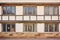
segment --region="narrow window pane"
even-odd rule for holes
[[[27,25],[25,23],[24,28],[25,33],[27,30]]]
[[[37,12],[36,7],[31,8],[34,9],[32,11],[32,15],[36,15],[36,10]]]
[[[3,14],[7,14],[7,12],[6,9],[7,11],[6,7],[3,7]]]
[[[28,8],[26,7],[24,7],[24,15],[28,15]]]
[[[11,14],[11,7],[7,6],[7,11],[6,9],[7,13],[7,14]]]
[[[53,7],[49,7],[49,15],[53,15]]]
[[[2,24],[3,28],[2,26],[2,32],[6,32],[6,24]]]
[[[49,15],[49,7],[45,7],[45,15]]]
[[[58,24],[55,24],[55,32],[59,32],[59,29]]]
[[[28,25],[28,32],[32,32],[32,25]]]
[[[32,10],[33,12],[32,8],[33,7],[28,7],[28,15],[32,15]]]
[[[11,32],[15,32],[15,24],[11,24]]]
[[[54,7],[54,15],[58,15],[58,7]]]
[[[10,28],[10,24],[7,24],[7,32],[10,32],[11,26]]]
[[[49,28],[48,30],[48,24],[46,24],[45,27],[45,32],[48,32]]]
[[[32,23],[33,29],[32,28],[33,33],[35,30],[34,26],[35,27],[34,23],[33,25]]]
[[[15,7],[13,5],[11,8],[11,13],[14,14],[15,12]]]
[[[47,25],[49,26],[49,32],[53,32],[53,28],[52,24]]]

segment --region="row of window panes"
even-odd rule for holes
[[[58,6],[48,6],[44,7],[45,9],[44,8],[45,12],[45,15],[58,15],[59,14],[58,10],[59,12],[58,8],[59,10]],[[37,11],[37,7],[33,6],[24,6],[23,11],[24,15],[36,15]],[[3,11],[3,15],[15,15],[16,8],[14,7],[16,6],[4,6],[2,7]],[[40,10],[39,9],[39,11],[40,11]]]
[[[23,27],[24,32],[37,32],[37,28],[36,24],[31,23],[27,23],[25,24],[24,25],[24,29]],[[45,32],[59,32],[59,29],[58,24],[45,24],[45,25],[44,29],[45,27]],[[2,32],[15,32],[15,24],[2,24]]]

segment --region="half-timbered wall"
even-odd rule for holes
[[[34,21],[37,22],[37,32],[44,32],[45,22],[40,22],[40,23],[36,21],[60,21],[60,6],[57,7],[59,8],[59,15],[45,15],[45,10],[44,10],[45,9],[45,6],[41,6],[41,5],[40,6],[36,6],[38,8],[36,9],[37,11],[36,11],[36,15],[27,15],[28,16],[24,15],[24,11],[23,11],[23,8],[24,6],[21,5],[21,6],[18,6],[16,5],[16,7],[15,7],[16,9],[15,10],[16,10],[15,15],[3,15],[3,11],[2,11],[2,8],[3,6],[0,6],[0,20],[2,22],[4,21],[4,22],[7,22],[7,21],[15,21],[15,32],[23,32],[23,24],[26,21],[30,22],[31,20],[32,22]],[[0,25],[0,28],[1,28],[0,31],[1,32],[2,26]],[[24,21],[22,23],[20,23],[21,21]],[[60,27],[60,23],[59,23],[59,27]],[[19,23],[17,21],[20,21]],[[59,32],[60,32],[60,29],[59,29]],[[3,24],[1,23],[1,24]],[[17,22],[17,23],[16,22]],[[27,23],[27,22],[26,23]]]
[[[38,20],[36,21],[41,20],[60,20],[60,15],[59,17],[60,13],[60,5],[59,8],[59,15],[55,16],[49,16],[51,15],[47,16],[45,15],[44,12],[44,6],[37,6],[37,15],[35,16],[28,16],[30,15],[27,16],[23,15],[24,10],[23,12],[23,6],[16,6],[16,17],[15,15],[11,16],[12,15],[7,16],[9,15],[5,16],[7,15],[0,16],[0,20],[6,20],[4,21],[9,20],[14,20],[19,21],[17,20],[22,21],[24,21],[22,20],[27,21],[25,20],[30,21],[36,20],[34,21]],[[3,11],[2,10],[2,6],[0,6],[0,15],[2,15]]]

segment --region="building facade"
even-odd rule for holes
[[[10,1],[12,0],[10,0],[6,1],[8,0],[3,1],[5,0],[1,0],[0,3],[0,35],[1,33],[0,37],[3,38],[3,37],[8,38],[8,37],[15,38],[55,38],[55,37],[59,38],[60,36],[60,2],[59,4],[60,1],[58,0],[17,0],[19,1],[15,0]]]

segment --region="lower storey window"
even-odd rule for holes
[[[2,24],[2,32],[14,32],[15,30],[15,24]]]
[[[36,32],[36,27],[37,29],[36,24],[30,23],[24,23],[24,32]]]
[[[59,32],[59,29],[58,24],[45,24],[45,32]]]

